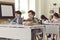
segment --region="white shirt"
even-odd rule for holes
[[[60,18],[56,19],[53,19],[53,23],[59,23],[60,22]]]
[[[48,20],[44,21],[41,22],[43,23],[48,23]]]

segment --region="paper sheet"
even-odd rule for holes
[[[12,6],[8,5],[1,5],[1,11],[2,9],[1,13],[2,11],[2,16],[13,16],[13,10]]]

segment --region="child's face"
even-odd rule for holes
[[[15,13],[15,16],[16,18],[20,16],[20,14]]]
[[[33,18],[34,17],[31,12],[29,13],[28,14],[29,18]]]

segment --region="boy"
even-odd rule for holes
[[[10,22],[13,24],[22,24],[22,20],[21,15],[22,13],[20,11],[16,11],[15,14],[15,18]]]
[[[35,12],[33,10],[29,10],[28,13],[28,17],[29,17],[26,22],[22,23],[25,25],[27,25],[34,24],[32,25],[38,24],[38,20],[39,21],[36,17],[35,19]]]

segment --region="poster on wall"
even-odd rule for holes
[[[15,17],[14,14],[15,16],[14,11],[14,4],[6,3],[7,4],[3,3],[0,3],[0,18],[14,18]]]
[[[1,8],[2,16],[13,16],[13,11],[12,8],[13,10],[12,6],[5,5],[1,5]]]

